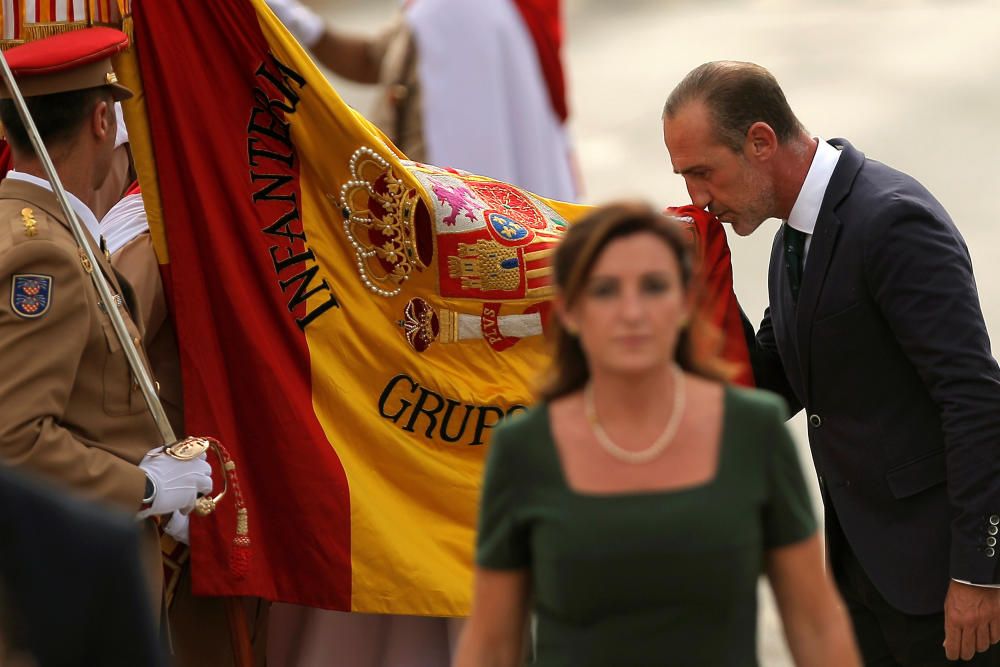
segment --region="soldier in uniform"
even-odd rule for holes
[[[160,599],[162,576],[158,534],[152,518],[192,510],[198,495],[212,492],[211,469],[204,457],[182,462],[160,453],[160,438],[107,313],[109,308],[118,308],[136,345],[141,343],[140,333],[129,313],[136,310],[129,284],[116,273],[93,237],[87,239],[98,261],[92,266],[78,245],[6,89],[0,92],[0,116],[16,167],[0,185],[0,395],[0,463],[34,473],[83,496],[110,504],[143,519],[141,548],[154,601]],[[32,42],[7,51],[7,59],[78,218],[94,233],[98,224],[93,212],[95,193],[108,174],[117,132],[113,102],[131,97],[131,91],[118,84],[109,59],[129,43],[126,34],[109,28],[91,28]],[[114,294],[113,303],[103,303],[92,281],[91,272],[102,271]]]

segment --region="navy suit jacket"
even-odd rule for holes
[[[825,502],[870,579],[890,604],[909,614],[940,613],[950,578],[985,584],[1000,584],[1000,546],[994,547],[1000,512],[1000,375],[984,323],[967,245],[942,205],[913,178],[866,157],[844,139],[829,142],[843,151],[824,197],[806,261],[797,304],[792,299],[784,266],[783,228],[776,233],[769,268],[769,303],[751,354],[758,385],[784,395],[793,414],[804,406],[808,414],[809,439]],[[841,546],[833,535],[828,543],[833,559]]]
[[[157,636],[146,580],[139,558],[139,536],[134,519],[77,499],[0,466],[0,631],[7,646],[31,655],[40,667],[158,667],[166,663]]]

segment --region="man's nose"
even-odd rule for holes
[[[699,208],[704,209],[708,208],[712,202],[712,198],[709,192],[706,188],[697,186],[692,184],[688,184],[687,189],[693,205]]]

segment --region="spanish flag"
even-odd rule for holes
[[[172,303],[183,369],[187,431],[220,438],[236,461],[248,511],[252,558],[243,577],[228,567],[234,504],[224,502],[215,516],[191,522],[195,592],[216,595],[250,595],[326,608],[401,614],[460,615],[468,613],[476,507],[485,445],[499,420],[528,404],[538,368],[544,364],[545,305],[552,290],[550,255],[562,231],[584,208],[543,199],[506,184],[455,170],[408,162],[370,123],[343,103],[304,51],[261,2],[219,0],[201,4],[134,2],[133,12],[138,71],[121,73],[130,86],[142,86],[139,105],[125,109],[148,208],[158,202],[161,213],[148,212]],[[149,134],[139,128],[144,110]]]
[[[172,307],[181,357],[188,433],[217,437],[228,447],[237,466],[248,514],[251,556],[247,570],[229,567],[235,506],[224,501],[214,515],[191,520],[194,592],[211,595],[251,595],[303,605],[366,612],[446,616],[469,612],[475,521],[483,459],[492,431],[502,419],[525,408],[547,356],[544,341],[547,305],[553,289],[551,255],[562,233],[586,208],[554,201],[475,174],[408,161],[378,130],[342,101],[310,59],[260,0],[218,0],[190,3],[138,0],[132,4],[135,52],[115,65],[121,79],[139,93],[125,109],[152,232]]]

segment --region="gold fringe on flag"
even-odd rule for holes
[[[26,23],[22,26],[24,41],[28,42],[37,40],[56,35],[81,29],[88,27],[86,21],[60,21],[62,22],[38,23]]]
[[[133,19],[131,15],[124,15],[122,21],[121,30],[127,35],[129,42],[128,50],[132,48],[134,41]]]

